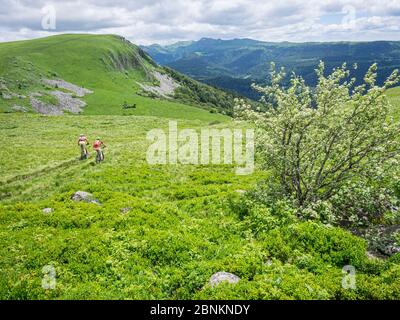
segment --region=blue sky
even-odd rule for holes
[[[35,38],[60,33],[76,33],[119,34],[138,44],[149,44],[154,43],[167,44],[184,40],[195,40],[205,37],[226,39],[239,38],[250,38],[268,41],[359,41],[382,40],[400,40],[400,0],[289,0],[285,1],[255,0],[111,0],[68,0],[64,1],[30,0],[0,0],[0,41],[8,41]]]

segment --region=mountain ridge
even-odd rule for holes
[[[223,114],[230,114],[234,96],[192,80],[194,84],[189,88],[181,88],[186,85],[179,85],[179,80],[167,76],[167,70],[153,61],[151,57],[139,47],[119,35],[64,34],[37,39],[0,43],[0,112],[36,112],[57,115],[65,112],[95,114],[151,115],[168,117],[223,118]],[[162,85],[156,74],[166,75],[160,79],[176,83],[169,92],[161,92],[156,89]],[[70,88],[77,87],[92,92],[79,97]],[[207,99],[214,95],[225,97],[219,100]],[[222,113],[222,117],[216,113]]]
[[[162,65],[166,65],[195,79],[226,90],[230,90],[254,99],[260,97],[249,88],[252,82],[262,83],[266,81],[270,62],[275,62],[278,67],[285,67],[289,73],[294,72],[304,78],[308,84],[315,85],[316,79],[314,71],[320,60],[324,61],[328,71],[346,62],[350,66],[357,63],[359,68],[350,74],[361,81],[366,71],[370,65],[376,62],[379,68],[378,84],[382,84],[385,78],[391,73],[393,69],[400,68],[400,41],[340,42],[267,42],[250,39],[236,39],[226,40],[206,38],[202,38],[183,47],[166,46],[159,48],[152,46],[141,46],[155,61]]]

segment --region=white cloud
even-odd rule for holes
[[[192,40],[204,37],[225,38],[240,38],[245,37],[271,41],[316,41],[400,39],[400,0],[324,0],[291,0],[287,1],[265,0],[164,0],[70,0],[62,1],[0,0],[0,41],[19,40],[66,32],[117,33],[136,43],[147,44],[157,42],[162,44],[182,40]],[[43,30],[41,22],[43,17],[42,7],[50,3],[56,8],[56,30]],[[343,13],[343,8],[347,8],[347,13]],[[355,14],[344,18],[353,12]]]

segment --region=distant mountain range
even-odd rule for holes
[[[156,44],[142,47],[157,63],[167,66],[198,80],[224,89],[233,91],[254,99],[259,97],[250,87],[252,82],[266,82],[270,62],[274,61],[278,67],[284,66],[289,72],[293,71],[300,75],[312,86],[316,83],[315,69],[320,60],[324,60],[327,70],[339,66],[346,61],[350,68],[356,62],[359,68],[351,73],[360,81],[371,64],[377,61],[379,69],[378,83],[382,83],[387,76],[391,73],[393,69],[400,68],[400,42],[388,41],[359,42],[293,43],[285,42],[279,43],[265,42],[248,39],[220,40],[205,38],[198,41],[179,42],[172,45],[162,46]]]

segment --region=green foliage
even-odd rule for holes
[[[320,264],[325,263],[338,266],[343,266],[349,264],[359,266],[365,261],[366,242],[361,239],[351,235],[350,233],[340,228],[324,226],[313,222],[305,222],[284,228],[273,230],[262,237],[267,248],[273,255],[284,261],[288,261],[295,256],[298,260],[300,265],[307,266],[309,258],[312,266],[316,258]]]
[[[231,201],[232,210],[237,213],[240,219],[242,219],[247,229],[252,230],[255,235],[263,234],[279,227],[285,227],[297,221],[296,212],[288,202],[284,200],[277,200],[271,204],[260,202],[251,191],[247,193],[246,198],[241,198],[235,201]]]
[[[346,221],[349,225],[364,225],[382,223],[390,220],[386,213],[391,211],[398,201],[392,190],[384,186],[376,186],[362,182],[348,184],[342,187],[335,196],[333,196],[330,202],[336,212],[342,212],[342,221]]]
[[[273,175],[273,187],[278,188],[275,194],[281,194],[288,198],[293,198],[300,214],[307,218],[315,218],[328,222],[352,223],[362,218],[368,223],[381,217],[390,206],[390,196],[385,188],[386,182],[398,173],[397,167],[400,147],[399,142],[400,126],[391,116],[392,110],[384,92],[387,88],[396,84],[400,78],[395,70],[382,87],[376,85],[376,65],[371,66],[364,78],[365,84],[353,88],[355,79],[348,79],[349,72],[345,65],[336,69],[328,76],[324,76],[324,65],[322,61],[317,71],[318,84],[315,90],[307,86],[301,77],[292,76],[290,86],[286,88],[281,85],[285,75],[284,70],[276,71],[273,64],[271,72],[271,85],[265,87],[254,85],[255,89],[263,94],[263,101],[267,108],[265,112],[255,111],[243,101],[238,101],[238,115],[254,121],[258,130],[257,145],[260,159],[265,168],[270,169]]]
[[[262,275],[258,275],[250,281],[246,280],[240,282],[234,286],[227,284],[221,284],[216,288],[206,287],[196,294],[196,298],[203,299],[241,299],[245,296],[248,299],[299,299],[303,300],[316,299],[352,300],[361,299],[397,299],[400,293],[400,289],[396,279],[399,275],[398,265],[393,266],[387,271],[382,273],[382,278],[374,277],[368,275],[362,274],[357,275],[355,289],[344,289],[340,286],[343,275],[339,270],[332,268],[327,269],[324,273],[316,275],[305,270],[289,264],[284,264],[274,261],[265,267]]]
[[[28,114],[2,114],[0,118],[0,140],[3,156],[0,160],[0,285],[0,299],[292,299],[399,299],[399,260],[395,255],[387,261],[371,261],[365,255],[365,241],[339,228],[325,226],[320,223],[300,221],[291,202],[286,200],[276,201],[257,188],[244,194],[236,191],[254,189],[258,180],[267,178],[269,173],[256,171],[252,176],[236,176],[233,166],[203,165],[195,166],[179,165],[151,166],[147,164],[145,156],[148,144],[146,133],[154,127],[168,129],[168,120],[154,117],[68,115],[61,117],[50,117]],[[93,155],[86,161],[80,161],[76,139],[80,133],[85,133],[91,142],[99,134],[107,145],[105,163],[94,165]],[[222,284],[212,289],[208,284],[211,275],[219,270],[237,274],[241,279],[237,285]],[[342,266],[349,263],[357,267],[356,290],[342,288]],[[54,266],[56,274],[56,289],[42,289],[43,266]],[[91,192],[103,205],[73,202],[70,197],[78,190]],[[183,120],[178,125],[198,129],[209,125],[208,121]],[[52,208],[50,215],[43,212],[43,208]]]
[[[173,78],[182,85],[178,88],[177,88],[174,95],[177,100],[193,105],[202,105],[212,109],[209,111],[215,113],[215,109],[227,115],[232,116],[235,96],[231,94],[201,83],[181,74],[170,68],[164,67],[164,70]]]

